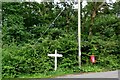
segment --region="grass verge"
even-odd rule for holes
[[[30,74],[23,74],[18,77],[19,78],[54,78],[60,76],[62,76],[70,74],[80,74],[92,72],[100,72],[111,71],[108,69],[102,67],[102,66],[88,65],[90,66],[87,65],[83,65],[85,66],[80,67],[82,68],[76,67],[73,69],[59,69],[56,71],[52,71],[44,73],[40,73]]]

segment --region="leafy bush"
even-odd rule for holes
[[[77,11],[72,9],[72,5],[67,5],[67,3],[61,3],[65,8],[65,9],[61,14],[57,20],[50,26],[51,23],[55,18],[61,10],[61,8],[56,5],[52,3],[40,3],[42,4],[34,3],[30,3],[24,2],[26,3],[3,3],[3,16],[2,39],[3,43],[2,48],[2,54],[3,58],[2,60],[2,64],[3,72],[2,70],[3,78],[7,78],[8,77],[10,78],[19,77],[19,75],[28,74],[46,73],[47,75],[50,71],[51,72],[51,74],[54,69],[54,58],[46,56],[49,54],[53,54],[56,48],[58,51],[58,53],[63,55],[63,57],[59,58],[58,59],[58,69],[62,70],[63,71],[71,70],[73,72],[83,71],[84,72],[93,72],[100,71],[105,67],[112,69],[116,69],[120,68],[120,66],[118,63],[120,58],[119,54],[120,48],[120,30],[119,32],[120,27],[120,23],[119,21],[114,14],[100,14],[95,18],[93,26],[92,25],[93,31],[92,29],[93,34],[90,39],[88,34],[89,32],[90,22],[90,16],[86,16],[85,21],[82,21],[81,43],[82,57],[82,65],[86,67],[79,68],[75,66],[78,66],[78,51],[77,30]],[[94,54],[96,59],[96,64],[92,65],[89,59],[92,54]],[[90,6],[92,6],[91,3]],[[89,14],[89,9],[88,12]]]
[[[69,36],[65,34],[64,37],[58,38],[58,41],[46,38],[47,39],[42,39],[42,43],[39,43],[35,45],[27,44],[21,45],[17,45],[13,43],[8,46],[9,45],[4,45],[3,48],[3,77],[16,77],[21,74],[26,73],[26,74],[41,73],[46,73],[46,72],[54,70],[54,59],[50,57],[47,56],[48,53],[54,53],[54,50],[57,49],[58,49],[58,54],[60,50],[60,53],[63,54],[64,58],[59,58],[58,61],[59,61],[58,64],[60,68],[67,68],[69,69],[77,65],[77,55],[74,55],[74,59],[73,56],[73,54],[76,54],[75,52],[77,49],[77,43],[74,43],[76,42],[71,40],[74,38],[74,35],[69,35]],[[71,58],[66,58],[69,57]]]

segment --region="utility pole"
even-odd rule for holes
[[[81,45],[80,47],[81,43],[81,28],[80,30],[81,26],[80,28],[81,24],[81,21],[80,20],[81,16],[80,11],[80,0],[78,0],[78,57],[79,67],[81,67]]]

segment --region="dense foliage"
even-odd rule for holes
[[[10,2],[12,3],[3,3],[2,5],[3,17],[2,38],[3,42],[2,49],[2,55],[3,57],[2,62],[2,66],[3,72],[2,70],[3,77],[19,77],[19,75],[24,74],[45,73],[49,72],[54,70],[54,59],[50,57],[47,56],[48,53],[54,53],[54,50],[57,49],[59,53],[63,55],[63,57],[59,58],[58,59],[58,69],[64,69],[62,70],[71,69],[77,71],[76,68],[78,65],[78,55],[77,34],[77,28],[78,24],[77,10],[72,9],[73,5],[73,4],[69,5],[68,3],[58,3],[65,7],[65,9],[53,24],[52,22],[56,17],[62,10],[63,9],[58,6],[51,2],[52,3],[47,3],[47,2],[39,4],[40,3],[33,2],[27,3],[29,2],[15,3]],[[92,3],[88,3],[86,7],[82,8],[82,13],[84,13],[81,20],[82,24],[82,33],[81,37],[82,37],[81,41],[82,53],[82,65],[87,65],[87,66],[91,65],[90,61],[89,60],[90,55],[94,54],[96,57],[96,62],[95,66],[99,66],[104,67],[111,69],[116,69],[120,68],[120,65],[118,64],[120,57],[120,41],[120,20],[114,15],[117,13],[111,13],[116,11],[116,7],[115,5],[112,10],[107,7],[103,8],[108,10],[98,10],[93,20],[91,17],[91,13],[92,15],[91,9],[95,7]],[[90,71],[85,68],[86,69],[79,69],[84,72]],[[90,31],[93,34],[89,35]],[[99,6],[102,3],[98,3]],[[92,27],[92,30],[88,29]]]

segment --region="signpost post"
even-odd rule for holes
[[[57,50],[55,50],[55,54],[48,54],[48,56],[55,57],[55,67],[54,69],[56,72],[57,68],[57,57],[62,57],[62,54],[57,54]]]

